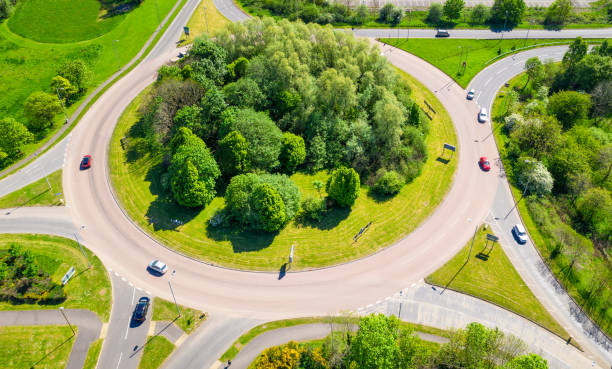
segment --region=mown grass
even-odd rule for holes
[[[409,76],[405,75],[412,87],[414,99],[423,106],[425,98],[438,113],[431,123],[431,129],[426,141],[429,157],[420,176],[411,183],[405,186],[397,196],[386,201],[381,201],[369,195],[367,187],[363,187],[355,205],[349,210],[337,209],[329,212],[322,221],[316,224],[302,224],[294,221],[277,234],[241,232],[234,229],[209,227],[209,219],[225,205],[222,197],[217,197],[203,210],[196,212],[182,209],[173,202],[168,194],[160,190],[161,157],[147,156],[129,163],[119,141],[139,118],[138,108],[146,91],[135,99],[125,111],[118,123],[111,140],[109,157],[110,175],[119,200],[133,221],[165,244],[182,253],[216,264],[236,268],[256,270],[278,270],[285,264],[292,244],[296,245],[295,256],[291,268],[295,270],[314,268],[332,265],[369,255],[395,242],[413,230],[428,217],[442,200],[450,187],[457,160],[445,164],[437,160],[444,142],[456,144],[454,128],[449,116],[440,103],[425,87]],[[319,196],[312,182],[316,180],[325,181],[327,173],[323,171],[315,174],[298,173],[292,176],[304,196]],[[370,221],[372,225],[357,242],[353,242],[353,236]],[[178,225],[174,220],[181,221],[183,225]]]
[[[0,356],[3,369],[43,368],[48,369],[62,369],[66,366],[74,342],[74,338],[71,329],[67,326],[0,326]]]
[[[235,358],[243,347],[247,345],[251,340],[265,332],[278,329],[300,325],[322,323],[331,324],[343,324],[347,323],[357,325],[360,319],[356,316],[349,316],[347,317],[337,316],[335,317],[307,317],[290,319],[274,321],[258,325],[242,335],[233,343],[219,359],[221,361],[226,361]],[[406,327],[411,328],[416,331],[449,338],[452,332],[419,324],[402,321],[400,321],[400,325]]]
[[[548,235],[545,229],[539,227],[535,216],[530,209],[539,210],[540,216],[546,216],[548,225],[559,224],[563,221],[556,212],[549,200],[525,197],[518,204],[517,208],[530,237],[542,258],[552,272],[563,285],[570,296],[580,305],[608,336],[612,336],[612,307],[606,304],[606,293],[611,294],[609,284],[606,291],[598,296],[589,293],[592,276],[591,268],[595,262],[607,262],[603,260],[594,260],[592,245],[590,241],[585,242],[591,246],[591,250],[584,250],[592,259],[587,263],[583,263],[578,272],[574,271],[568,274],[568,266],[572,261],[562,254],[557,255],[557,242]],[[511,163],[508,159],[506,147],[509,138],[503,127],[503,117],[505,112],[504,101],[506,90],[525,85],[526,79],[526,74],[522,73],[509,81],[509,87],[500,89],[497,94],[492,107],[492,119],[496,142],[505,168],[508,174],[510,187],[515,199],[521,198],[521,192],[513,183],[513,171]]]
[[[101,16],[101,3],[96,0],[28,0],[19,2],[14,13],[8,22],[9,28],[18,35],[37,41],[47,43],[66,43],[92,39],[100,36],[110,31],[126,19],[126,14],[117,15],[112,17]]]
[[[188,334],[195,330],[205,319],[204,315],[201,311],[180,305],[178,305],[182,316],[177,320],[174,323],[186,333]],[[155,296],[153,303],[153,316],[152,320],[157,321],[173,321],[178,315],[174,302],[168,301]]]
[[[473,246],[471,241],[448,262],[425,279],[428,283],[471,295],[496,304],[525,317],[545,327],[563,338],[568,339],[568,334],[558,322],[554,319],[537,299],[515,269],[499,244],[486,241],[486,233],[493,233],[481,226],[475,237]],[[471,248],[471,255],[468,262],[468,257]]]
[[[183,32],[181,39],[181,42],[192,42],[197,37],[204,34],[213,35],[215,30],[221,29],[223,27],[230,21],[222,15],[216,8],[212,0],[201,0],[201,1],[187,24],[190,30],[190,36],[186,37]]]
[[[101,338],[93,342],[92,342],[89,348],[86,359],[84,363],[83,369],[95,369],[97,365],[99,356],[104,339]]]
[[[41,90],[50,92],[50,82],[60,64],[65,60],[80,58],[88,63],[92,71],[92,77],[88,85],[90,93],[97,86],[118,70],[118,60],[120,65],[124,65],[135,56],[149,37],[158,26],[155,7],[155,0],[145,0],[140,6],[126,15],[123,22],[102,36],[86,41],[74,43],[50,44],[41,43],[18,35],[9,29],[7,21],[0,23],[0,95],[0,117],[10,116],[25,124],[26,122],[23,112],[23,102],[33,92]],[[36,137],[35,141],[21,148],[25,157],[47,142],[60,128],[63,121],[63,113],[56,116],[54,126]],[[174,5],[177,0],[157,0],[161,20]],[[75,103],[67,109],[70,116],[84,98]],[[63,22],[69,22],[64,18]]]
[[[444,72],[461,86],[465,88],[476,74],[487,66],[487,62],[501,54],[512,51],[519,48],[552,43],[571,43],[573,39],[503,39],[423,39],[385,38],[381,41],[420,57]],[[466,61],[466,66],[463,70],[462,61]],[[599,42],[589,38],[588,42]]]
[[[59,170],[47,176],[49,183],[43,178],[7,195],[0,198],[0,209],[28,206],[41,206],[60,205],[63,199],[62,176],[62,170]]]
[[[138,367],[140,369],[154,369],[159,368],[175,348],[174,344],[164,337],[159,335],[149,338],[144,348],[144,351]]]
[[[66,308],[87,309],[96,313],[104,323],[108,320],[111,307],[111,286],[106,270],[98,258],[84,246],[83,248],[93,268],[88,269],[88,265],[78,245],[75,241],[60,237],[44,235],[0,234],[0,253],[6,252],[12,243],[17,243],[32,253],[34,257],[39,263],[41,268],[49,274],[54,281],[61,284],[61,279],[71,266],[75,266],[75,274],[72,278],[64,287],[67,297],[65,301],[55,305],[51,304],[40,305],[36,304],[19,304],[15,305],[5,301],[0,301],[0,310],[22,310],[45,309],[57,309],[60,305]]]

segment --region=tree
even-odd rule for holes
[[[598,150],[596,158],[596,169],[602,170],[605,174],[601,180],[601,183],[605,183],[612,171],[612,144],[608,144],[603,146]]]
[[[172,157],[169,169],[171,188],[174,198],[180,205],[188,207],[199,207],[207,205],[215,197],[216,193],[215,188],[216,180],[221,174],[214,159],[205,145],[202,144],[198,145],[184,145],[180,146]]]
[[[556,0],[546,9],[545,22],[546,24],[560,26],[564,24],[570,14],[572,10],[572,5],[570,0]]]
[[[543,71],[543,65],[538,57],[532,57],[527,60],[525,64],[524,68],[528,77],[527,81],[524,87],[526,87],[529,82],[532,81],[532,85],[536,88],[544,77]]]
[[[591,53],[596,54],[603,56],[612,56],[612,44],[609,44],[608,40],[607,39],[603,41],[601,45],[593,47]]]
[[[208,79],[218,84],[222,83],[227,72],[227,51],[222,47],[205,36],[202,36],[195,39],[189,53],[190,57],[189,61],[193,70],[193,78],[198,82],[203,83]]]
[[[587,53],[588,47],[587,43],[581,37],[577,37],[570,45],[568,51],[564,55],[562,62],[569,69],[567,70],[572,70],[575,65],[585,57]]]
[[[551,153],[561,143],[561,126],[554,117],[542,116],[543,117],[531,119],[526,122],[515,127],[511,134],[511,139],[518,144],[519,148],[530,156],[540,159]]]
[[[57,96],[40,91],[31,94],[26,100],[24,104],[24,112],[28,120],[28,126],[32,132],[39,132],[53,125],[53,117],[61,111],[61,106]]]
[[[392,10],[391,14],[390,18],[391,16],[390,22],[389,22],[392,27],[399,25],[403,16],[403,12],[401,8],[396,8]]]
[[[523,157],[519,159],[517,167],[518,171],[518,182],[524,191],[527,191],[541,196],[542,195],[548,194],[552,191],[553,185],[553,178],[547,169],[544,164],[532,158],[527,158]]]
[[[385,90],[381,99],[375,103],[373,110],[374,114],[372,119],[376,136],[380,146],[379,148],[388,152],[392,151],[401,144],[402,126],[405,120],[405,113],[401,106],[397,101],[394,95]]]
[[[397,364],[397,360],[399,355],[397,343],[397,333],[399,326],[398,321],[394,316],[388,317],[381,314],[371,315],[361,318],[356,336],[351,341],[349,360],[357,363],[356,367],[365,369],[386,368],[395,368]]]
[[[608,80],[606,81],[602,81],[597,84],[593,90],[591,94],[591,99],[593,106],[593,111],[596,115],[600,116],[604,116],[612,114],[612,80]]]
[[[447,0],[443,7],[443,14],[451,21],[460,17],[465,4],[464,0]]]
[[[388,171],[381,175],[374,185],[373,188],[374,191],[382,195],[394,195],[398,193],[404,185],[404,181],[402,177],[395,171]]]
[[[573,91],[560,91],[550,96],[548,104],[548,113],[556,117],[562,124],[565,131],[573,126],[586,118],[591,107],[591,101],[589,95]]]
[[[302,137],[287,132],[283,134],[281,151],[279,157],[281,165],[287,173],[291,174],[295,171],[296,167],[304,162],[306,155],[305,143]]]
[[[502,367],[501,369],[548,369],[547,361],[542,358],[538,355],[534,354],[530,354],[526,355],[523,355],[515,358]]]
[[[612,236],[612,217],[609,216],[612,214],[612,198],[608,190],[598,187],[594,187],[587,190],[576,202],[576,208],[580,217],[587,227],[588,231],[594,233],[598,238],[606,240]]]
[[[246,139],[236,131],[232,131],[219,142],[219,147],[217,155],[221,172],[228,178],[235,176],[235,175],[245,173],[248,169],[250,165],[248,154],[248,145]]]
[[[255,188],[253,194],[254,204],[255,211],[260,215],[260,219],[263,229],[269,232],[279,231],[286,222],[284,205],[283,201],[277,190],[269,184],[262,183]]]
[[[480,24],[484,23],[487,19],[489,15],[489,8],[483,4],[476,4],[472,9],[470,16],[471,16],[471,21],[476,24]]]
[[[177,111],[173,119],[175,125],[175,129],[183,127],[190,129],[195,135],[200,136],[204,129],[202,122],[203,109],[196,105],[189,105],[183,107]]]
[[[182,147],[193,146],[204,146],[205,148],[205,143],[198,137],[187,127],[180,127],[175,134],[171,140],[169,146],[172,154],[176,153],[178,149]]]
[[[506,27],[513,27],[519,24],[521,21],[526,8],[524,0],[495,0],[491,10],[491,23],[498,25],[503,25]]]
[[[442,18],[443,12],[443,8],[441,4],[439,3],[432,3],[430,6],[426,20],[428,22],[435,25],[439,24]]]
[[[23,124],[10,117],[5,118],[0,120],[0,150],[5,153],[8,157],[17,158],[21,153],[21,147],[25,144],[30,142],[33,140],[33,136]]]
[[[227,108],[228,106],[225,101],[225,97],[222,91],[215,86],[212,86],[205,94],[202,98],[200,104],[202,110],[203,126],[198,135],[204,138],[205,141],[209,142],[217,137],[219,126],[219,121],[222,114]]]
[[[576,88],[582,89],[588,92],[592,90],[596,85],[602,81],[608,81],[612,79],[612,57],[608,56],[603,56],[595,54],[589,54],[582,59],[575,67],[575,82]]]
[[[89,80],[91,76],[91,72],[84,61],[79,59],[73,60],[67,60],[57,69],[56,74],[66,79],[81,92],[86,91],[86,85]]]
[[[327,181],[326,190],[330,198],[336,201],[341,207],[348,207],[352,206],[359,195],[360,183],[359,175],[352,168],[340,167],[331,173]]]
[[[249,78],[243,77],[238,80],[238,81],[227,84],[223,89],[223,93],[225,97],[225,101],[230,105],[245,108],[256,108],[260,106],[264,103],[265,97],[259,88],[256,82]]]
[[[352,112],[357,103],[356,87],[351,78],[340,73],[335,68],[331,68],[324,71],[319,77],[316,82],[318,89],[317,98],[320,109],[328,114],[340,117],[344,116]]]
[[[380,8],[379,13],[379,20],[386,23],[390,23],[392,19],[392,14],[393,12],[396,8],[394,4],[390,3],[386,3],[383,7]]]
[[[270,347],[263,351],[263,353],[258,357],[255,365],[255,369],[277,369],[284,368],[291,369],[298,368],[300,361],[301,352],[303,351],[295,341],[291,341],[285,345]]]
[[[246,75],[246,72],[249,65],[249,60],[244,57],[239,57],[227,66],[228,75],[232,81],[240,78]]]
[[[58,75],[54,77],[51,81],[51,94],[59,94],[59,97],[63,99],[66,104],[70,104],[72,100],[79,92],[78,87],[73,86],[68,79]]]

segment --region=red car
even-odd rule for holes
[[[81,165],[81,169],[87,169],[91,167],[91,164],[92,160],[91,155],[85,155],[82,160]]]
[[[481,157],[479,161],[479,163],[483,171],[489,171],[491,168],[490,163],[486,157]]]

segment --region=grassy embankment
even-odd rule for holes
[[[67,364],[74,341],[74,339],[71,329],[67,326],[0,326],[0,356],[3,369],[43,368],[48,369],[63,369]]]
[[[47,206],[60,205],[63,199],[62,176],[62,170],[59,170],[47,176],[49,182],[44,178],[30,184],[18,190],[4,196],[0,200],[0,209],[4,209],[16,207],[33,206]]]

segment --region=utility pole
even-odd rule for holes
[[[58,98],[60,101],[63,111],[65,115],[65,123],[66,125],[69,121],[63,100],[60,95],[58,87],[56,87],[56,91]],[[62,89],[63,91],[63,88]]]
[[[77,333],[74,330],[74,329],[68,320],[66,314],[65,316],[64,308],[63,306],[59,308],[59,309],[62,315],[66,321],[70,328],[74,336]]]
[[[91,266],[90,262],[87,257],[81,244],[76,233],[74,233],[75,240],[76,240],[80,248],[82,253],[88,264],[88,268],[91,268]]]
[[[460,70],[461,68],[463,57],[463,46],[459,46],[457,47],[461,49],[461,53],[460,57],[458,70],[457,74],[459,75]]]
[[[169,279],[168,282],[171,292],[175,305],[178,315],[177,319],[181,317],[181,313],[177,303],[176,300],[172,287],[171,282],[172,277],[175,275],[176,270],[173,270]]]
[[[120,40],[112,40],[112,43],[118,66],[118,70],[122,69],[121,68],[117,51],[115,43],[116,43]]]
[[[523,47],[527,46],[526,45],[526,41],[527,43],[529,33],[531,26],[531,20],[529,23],[528,31],[527,31],[524,43],[524,46]]]

